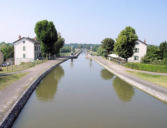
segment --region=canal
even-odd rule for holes
[[[167,104],[164,103],[151,96],[132,86],[126,83],[117,77],[106,70],[95,62],[86,58],[83,52],[79,57],[79,58],[72,61],[70,60],[64,63],[57,67],[48,74],[33,93],[24,108],[15,122],[12,128],[167,128]]]

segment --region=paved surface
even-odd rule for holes
[[[17,100],[28,87],[30,87],[30,86],[35,79],[36,79],[47,70],[53,66],[57,64],[62,62],[63,61],[67,59],[65,58],[60,58],[56,60],[50,60],[44,63],[37,65],[34,67],[30,68],[26,70],[24,70],[24,72],[28,72],[28,74],[15,82],[12,84],[6,87],[2,90],[0,92],[0,123],[1,123],[4,117],[9,111]]]
[[[114,63],[99,56],[91,56],[89,55],[87,56],[93,59],[100,64],[116,75],[124,80],[129,83],[148,93],[153,96],[154,96],[159,99],[164,101],[167,102],[167,88],[163,87],[147,81],[139,78],[135,76],[128,73],[127,72],[127,68],[124,67],[118,64]]]

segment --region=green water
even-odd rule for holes
[[[14,124],[13,128],[167,128],[167,104],[162,102],[126,83],[117,77],[106,70],[95,62],[85,58],[85,54],[81,54],[78,59],[72,61],[70,60],[64,63],[57,67],[46,76],[34,92],[25,106],[23,110]]]

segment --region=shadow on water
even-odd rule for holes
[[[64,69],[60,66],[57,67],[51,72],[46,76],[40,84],[38,88],[36,90],[36,95],[38,99],[44,101],[53,100],[56,93],[58,84],[61,79],[64,75]]]
[[[117,95],[121,101],[127,102],[131,101],[131,100],[135,93],[134,88],[129,84],[117,77],[113,80],[113,86],[115,90],[115,91],[117,94]]]
[[[133,87],[129,84],[117,77],[113,79],[113,85],[114,89],[117,94],[117,95],[121,101],[122,101],[126,102],[131,101],[132,97],[133,97],[135,92]],[[114,76],[112,73],[105,69],[102,69],[101,72],[101,77],[105,80],[111,80]]]
[[[112,79],[114,75],[107,70],[106,69],[102,69],[101,72],[101,76],[104,80],[108,80]]]

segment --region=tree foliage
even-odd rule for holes
[[[147,48],[147,52],[145,56],[144,57],[143,59],[142,57],[142,62],[145,63],[156,63],[163,58],[161,58],[161,53],[159,47],[154,45],[149,45]]]
[[[61,51],[59,52],[66,53],[71,52],[71,47],[69,46],[65,46],[59,50]]]
[[[166,54],[167,56],[167,42],[165,41],[161,43],[159,47],[161,55],[161,57],[162,59],[167,58]]]
[[[0,50],[3,54],[4,56],[4,60],[8,59],[9,58],[13,58],[14,54],[14,48],[13,44],[3,42],[1,43],[0,44]]]
[[[106,50],[107,51],[107,55],[108,54],[113,51],[115,41],[111,38],[106,38],[101,42],[102,44],[102,48]]]
[[[61,48],[64,46],[65,41],[64,37],[63,39],[60,33],[58,35],[58,39],[55,44],[54,46],[55,48],[55,54],[58,54],[59,53]]]
[[[107,57],[107,53],[105,49],[104,49],[100,46],[97,51],[97,55],[99,56],[103,56]]]
[[[118,39],[117,37],[116,42],[114,46],[114,49],[117,54],[123,58],[127,59],[126,60],[133,55],[133,51],[137,40],[138,40],[138,37],[135,31],[135,29],[129,26],[127,27],[123,30],[122,30],[118,36]]]
[[[43,56],[44,55],[53,55],[55,51],[55,47],[54,47],[56,40],[57,42],[58,36],[58,35],[55,27],[53,23],[53,22],[45,20],[43,20],[38,22],[37,22],[35,26],[35,31],[37,38],[41,43],[41,48]]]

